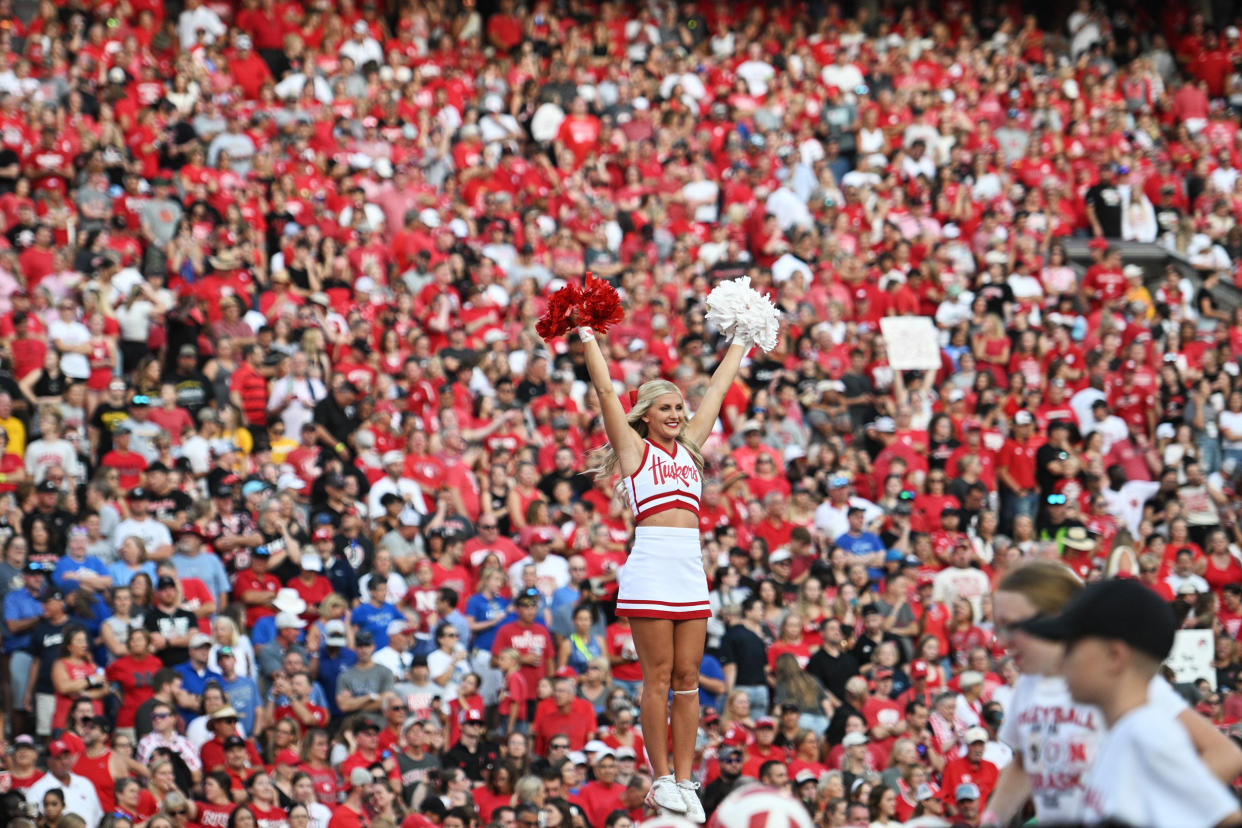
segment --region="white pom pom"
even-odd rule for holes
[[[779,328],[779,311],[769,298],[750,287],[750,277],[741,277],[734,280],[722,282],[710,292],[707,298],[706,320],[728,337],[752,341],[764,351],[770,352],[776,348]]]

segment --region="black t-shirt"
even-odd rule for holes
[[[1122,197],[1119,189],[1113,184],[1100,183],[1094,186],[1087,191],[1085,198],[1086,204],[1094,209],[1096,218],[1100,225],[1104,236],[1108,238],[1120,238],[1122,234]]]
[[[762,638],[743,625],[738,624],[728,628],[721,641],[719,659],[722,665],[735,664],[737,669],[736,677],[734,682],[735,686],[753,686],[766,685],[767,648]]]
[[[170,380],[175,385],[177,405],[186,409],[191,416],[197,418],[197,413],[210,403],[214,397],[210,380],[200,372],[196,371],[186,374],[175,374]]]
[[[113,449],[112,433],[118,424],[129,418],[128,409],[124,406],[115,406],[105,401],[100,403],[95,409],[89,421],[89,425],[99,430],[98,451],[97,460]]]
[[[166,638],[184,636],[197,628],[197,618],[193,613],[179,607],[170,613],[164,611],[157,607],[153,607],[145,613],[144,625],[147,630],[160,633]],[[156,654],[167,668],[188,661],[188,646],[167,646]]]
[[[443,755],[443,766],[447,768],[461,768],[469,778],[476,781],[482,779],[482,767],[489,762],[494,762],[498,756],[498,752],[495,746],[480,740],[476,752],[471,752],[459,741]]]
[[[1047,467],[1049,463],[1059,460],[1068,459],[1068,455],[1064,450],[1045,443],[1039,447],[1036,453],[1035,469],[1037,486],[1042,493],[1046,494],[1052,492],[1056,484],[1063,476],[1053,474]]]
[[[62,634],[69,621],[54,624],[44,619],[38,622],[31,632],[31,640],[28,650],[38,664],[35,692],[50,694],[55,692],[52,684],[51,673],[54,663],[60,656],[60,649],[64,639]]]
[[[547,393],[547,385],[546,381],[534,382],[528,379],[524,379],[518,383],[515,392],[515,396],[517,400],[523,404],[528,404],[534,399]]]
[[[900,653],[900,638],[890,632],[883,632],[880,641],[876,641],[865,635],[861,635],[851,652],[854,657],[860,665],[871,663],[875,652],[881,644],[890,641],[898,645],[898,649]]]
[[[184,513],[190,508],[192,501],[188,495],[177,489],[170,489],[166,494],[156,496],[153,492],[149,493],[148,508],[152,517],[162,522],[173,518],[178,513]]]
[[[343,407],[337,402],[334,394],[329,394],[326,398],[317,403],[314,409],[314,423],[323,426],[326,431],[343,443],[346,436],[352,434],[360,425],[356,404]],[[334,448],[334,444],[329,444],[320,439],[320,445],[330,449]],[[346,447],[348,452],[348,443]]]
[[[991,282],[980,285],[975,297],[983,296],[987,312],[993,314],[1004,317],[1006,305],[1011,304],[1014,300],[1014,295],[1010,286],[1005,282]]]
[[[1156,222],[1161,233],[1175,233],[1180,223],[1182,213],[1180,209],[1174,205],[1157,205],[1154,209]]]
[[[839,700],[844,699],[845,695],[844,687],[847,680],[855,675],[859,674],[859,663],[852,653],[844,651],[838,656],[832,656],[821,647],[812,654],[804,670],[819,681],[822,686]]]

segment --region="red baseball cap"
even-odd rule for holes
[[[295,766],[299,764],[301,760],[298,754],[292,750],[286,749],[278,752],[275,756],[275,764],[280,765],[282,764]]]
[[[929,574],[921,574],[917,580],[917,586],[921,587],[935,584],[934,583],[934,577]]]
[[[735,724],[730,726],[723,736],[723,743],[727,745],[738,746],[745,746],[748,741],[748,734],[743,726]]]
[[[58,739],[51,742],[48,747],[48,755],[52,757],[56,757],[68,755],[74,752],[66,742],[62,739]]]
[[[920,659],[912,662],[910,668],[910,675],[911,679],[919,679],[926,678],[929,673],[929,664],[924,660]]]
[[[483,722],[484,719],[483,712],[475,708],[469,708],[463,713],[462,722]]]

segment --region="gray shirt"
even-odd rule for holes
[[[176,228],[183,215],[182,207],[178,202],[171,199],[162,199],[152,198],[145,203],[140,212],[140,218],[143,226],[149,228],[156,244],[162,247],[171,241],[175,233]]]
[[[363,668],[356,665],[344,671],[338,676],[336,690],[338,695],[343,690],[348,690],[353,697],[365,697],[372,693],[381,695],[392,689],[394,685],[394,678],[392,673],[388,668],[378,664],[372,663],[369,667]]]

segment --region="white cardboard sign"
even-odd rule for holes
[[[881,331],[885,341],[889,363],[894,370],[938,370],[942,365],[938,333],[931,318],[923,316],[903,316],[899,317],[885,317],[880,320]]]
[[[1213,634],[1211,630],[1180,630],[1175,633],[1174,644],[1165,664],[1173,670],[1176,683],[1192,683],[1203,677],[1208,681],[1213,690],[1216,690],[1216,672],[1213,666],[1214,650]]]

